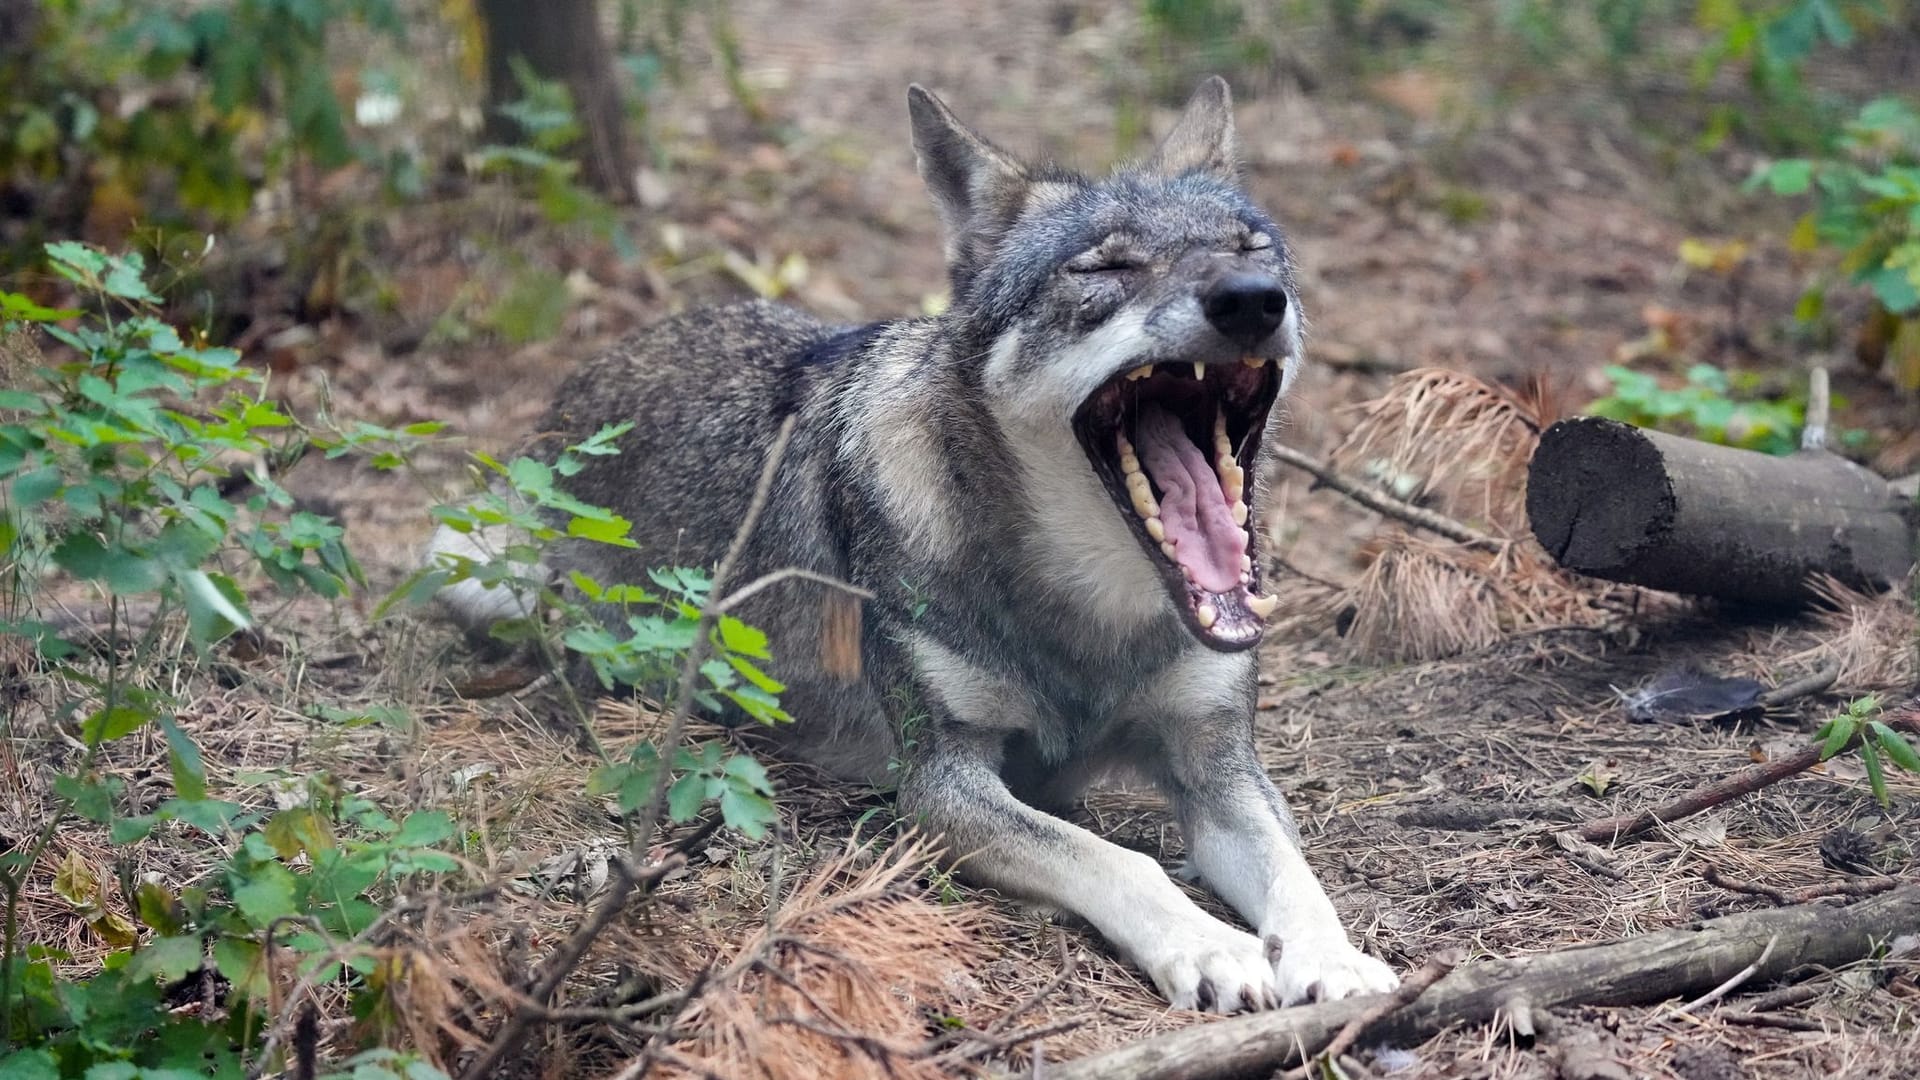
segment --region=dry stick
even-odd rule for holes
[[[1712,808],[1805,771],[1823,760],[1822,744],[1811,741],[1806,747],[1784,757],[1747,767],[1726,778],[1699,787],[1664,805],[1636,812],[1591,821],[1574,830],[1583,839],[1597,844],[1632,837],[1662,824],[1670,823]],[[1888,724],[1912,731],[1914,727],[1912,714],[1904,713],[1899,715],[1889,714]],[[1839,753],[1845,753],[1859,744],[1861,735],[1857,734]]]
[[[1768,939],[1766,946],[1755,961],[1703,995],[1673,1010],[1676,1014],[1692,1014],[1717,1002],[1750,979],[1764,966],[1778,942],[1777,935]]]
[[[1456,948],[1445,950],[1429,958],[1420,969],[1408,975],[1394,991],[1388,994],[1375,996],[1370,1007],[1347,1022],[1321,1052],[1286,1075],[1291,1078],[1302,1078],[1308,1075],[1314,1061],[1335,1060],[1347,1052],[1372,1025],[1411,1004],[1464,960],[1465,952]]]
[[[1710,884],[1728,891],[1765,897],[1781,907],[1836,896],[1855,897],[1873,895],[1887,891],[1902,883],[1900,878],[1887,876],[1859,879],[1842,879],[1794,890],[1782,890],[1754,882],[1727,877],[1717,867],[1709,866],[1703,872],[1704,879]]]
[[[1276,446],[1273,453],[1282,462],[1311,474],[1319,483],[1340,493],[1359,504],[1384,515],[1466,545],[1497,551],[1504,543],[1437,512],[1402,501],[1372,488],[1363,482],[1343,475],[1321,461],[1286,446]]]
[[[1760,695],[1756,703],[1765,708],[1776,708],[1808,696],[1825,691],[1836,682],[1841,670],[1840,662],[1831,659],[1827,664],[1814,672],[1797,680],[1783,684]]]
[[[1801,443],[1802,451],[1824,451],[1826,447],[1830,414],[1830,391],[1828,370],[1817,365],[1810,372],[1809,396],[1806,408]]]
[[[783,422],[765,456],[761,474],[740,524],[710,580],[707,605],[702,609],[693,641],[682,665],[673,713],[659,747],[661,762],[669,762],[682,740],[692,710],[695,680],[711,649],[711,627],[719,612],[718,603],[771,495],[772,487],[799,417],[790,413]],[[659,821],[672,779],[672,769],[664,767],[658,768],[651,793],[639,817],[634,835],[636,848],[644,849]]]
[[[1906,886],[1846,907],[1815,905],[1738,913],[1695,925],[1572,950],[1463,965],[1370,1029],[1368,1038],[1404,1046],[1452,1026],[1486,1023],[1509,1000],[1525,1000],[1537,1011],[1572,1005],[1622,1006],[1648,1003],[1713,987],[1752,964],[1758,981],[1771,980],[1806,964],[1832,966],[1858,960],[1892,937],[1920,930],[1920,886]],[[1049,1080],[1225,1080],[1297,1062],[1328,1043],[1349,1021],[1372,1010],[1380,998],[1373,996],[1231,1018],[1183,1029],[1049,1068]],[[1754,964],[1770,937],[1779,940],[1764,964]]]

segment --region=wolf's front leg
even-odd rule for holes
[[[1174,1007],[1222,1012],[1275,1007],[1278,1003],[1274,972],[1261,941],[1202,912],[1149,856],[1113,845],[1085,830],[1026,805],[1013,795],[999,773],[1000,733],[941,733],[922,745],[899,791],[900,808],[934,833],[944,835],[949,858],[967,879],[1072,912],[1085,919],[1146,973]]]
[[[1283,1005],[1312,1000],[1326,1001],[1394,988],[1399,980],[1385,964],[1360,952],[1350,942],[1331,903],[1301,853],[1298,832],[1287,806],[1256,758],[1250,736],[1241,738],[1237,723],[1215,730],[1212,740],[1196,730],[1170,756],[1169,788],[1194,867],[1204,881],[1255,926],[1271,957]]]

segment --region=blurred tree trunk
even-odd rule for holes
[[[609,196],[622,201],[632,199],[635,167],[612,55],[599,23],[597,0],[480,0],[478,6],[486,34],[487,130],[492,139],[516,142],[520,134],[515,123],[498,109],[524,96],[511,68],[514,57],[522,58],[539,77],[567,85],[584,135],[578,154],[586,182]]]

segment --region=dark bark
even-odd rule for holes
[[[597,0],[481,0],[479,7],[486,34],[487,132],[495,141],[518,141],[523,133],[499,108],[524,96],[512,69],[515,58],[523,59],[539,77],[567,85],[583,135],[578,151],[584,181],[611,197],[624,202],[633,198],[634,159],[612,53],[600,26]]]
[[[1648,934],[1607,944],[1458,967],[1411,1003],[1370,1024],[1361,1039],[1367,1044],[1410,1045],[1449,1027],[1490,1022],[1499,1011],[1518,1017],[1561,1006],[1644,1004],[1715,989],[1763,957],[1746,985],[1760,986],[1804,965],[1833,966],[1864,958],[1893,937],[1920,931],[1920,886],[1906,886],[1849,906],[1818,904],[1734,914],[1684,928]],[[1351,1019],[1366,1015],[1379,1000],[1378,995],[1232,1018],[1172,1032],[1093,1056],[1047,1067],[1049,1080],[1212,1080],[1263,1075],[1324,1048]]]
[[[1881,590],[1902,579],[1914,562],[1913,510],[1878,475],[1833,455],[1815,450],[1779,457],[1714,445],[1590,417],[1559,422],[1544,433],[1529,468],[1527,510],[1534,536],[1563,567],[1587,575],[1652,588],[1765,605],[1798,605],[1810,599],[1809,576],[1826,573],[1858,589]]]

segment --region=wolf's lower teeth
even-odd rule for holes
[[[1274,612],[1278,603],[1278,595],[1250,595],[1245,603],[1248,609],[1258,618],[1264,621]]]
[[[1206,603],[1202,603],[1195,608],[1196,620],[1203,629],[1210,629],[1217,620],[1217,612],[1213,605]]]

